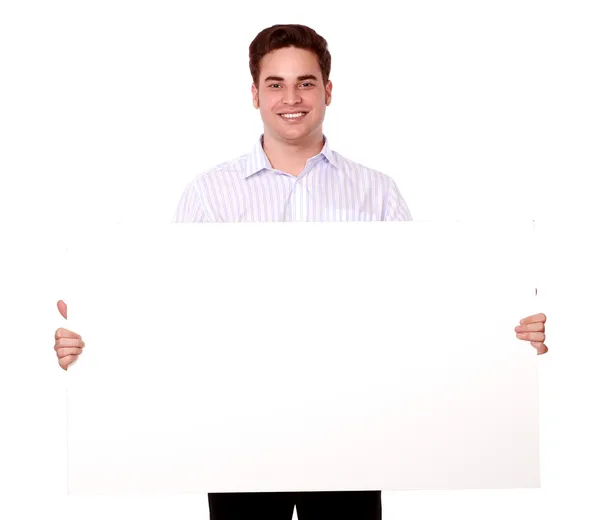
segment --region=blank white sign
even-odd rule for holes
[[[538,408],[536,350],[515,337],[514,328],[521,318],[534,313],[533,222],[476,223],[458,222],[393,222],[173,224],[161,226],[114,226],[88,231],[72,241],[69,251],[69,328],[80,333],[86,342],[84,353],[68,372],[68,486],[71,493],[171,493],[186,492],[502,488],[539,487]]]

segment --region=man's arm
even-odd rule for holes
[[[410,211],[395,182],[391,177],[390,179],[390,186],[388,194],[384,217],[384,221],[408,221],[413,220]]]
[[[195,180],[188,184],[180,198],[173,220],[174,223],[187,223],[212,222],[213,220],[206,208],[206,202],[202,193],[199,189]]]

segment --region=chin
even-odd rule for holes
[[[311,133],[311,131],[302,130],[298,129],[290,131],[290,129],[283,129],[276,132],[281,138],[288,140],[299,140],[308,137]]]
[[[292,136],[298,136],[298,137],[302,136],[304,137],[309,136],[315,132],[318,127],[310,126],[306,126],[302,126],[290,127],[279,127],[278,129],[281,134],[286,134]]]

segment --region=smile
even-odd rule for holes
[[[281,117],[288,121],[296,121],[301,120],[306,116],[308,112],[297,112],[299,113],[283,114],[279,114]]]

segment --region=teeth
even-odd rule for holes
[[[283,117],[291,119],[292,118],[297,118],[302,116],[306,114],[307,113],[302,112],[301,113],[287,114],[279,114]]]

